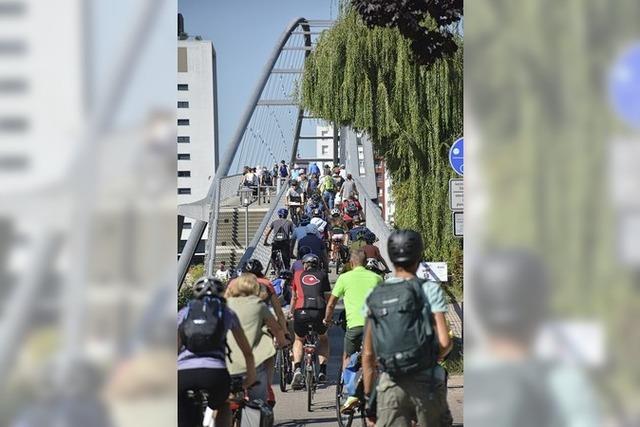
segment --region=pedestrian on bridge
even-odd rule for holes
[[[317,163],[313,162],[309,167],[309,174],[313,175],[314,174],[318,176],[320,176],[321,172],[319,167],[318,167]]]
[[[332,208],[333,210],[334,205],[336,188],[335,187],[335,183],[331,175],[330,169],[326,169],[325,174],[321,179],[319,188],[323,198],[330,211]]]

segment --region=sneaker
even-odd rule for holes
[[[294,390],[298,390],[303,388],[304,384],[304,380],[303,375],[300,368],[299,368],[294,371],[293,378],[291,384],[291,385]]]
[[[346,401],[341,408],[340,412],[343,414],[348,414],[353,413],[356,407],[360,404],[360,400],[357,397],[353,396],[349,396]]]
[[[324,383],[326,380],[326,374],[322,372],[320,372],[317,377],[318,383]]]

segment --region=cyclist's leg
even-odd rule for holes
[[[255,385],[255,386],[248,390],[248,396],[250,400],[261,400],[266,403],[268,399],[268,389],[271,381],[269,380],[268,367],[266,366],[267,362],[261,364],[256,367],[256,380],[259,384]]]
[[[361,350],[363,335],[363,327],[356,327],[354,328],[350,328],[346,330],[344,337],[343,368],[344,370],[349,362],[349,360],[351,355]]]
[[[289,270],[291,266],[291,264],[290,242],[288,241],[287,241],[282,244],[281,250],[282,258],[284,265],[284,269]]]
[[[322,320],[325,314],[324,310],[319,310],[315,319],[314,320],[314,330],[318,333],[319,337],[319,344],[318,353],[320,365],[326,365],[329,359],[330,352],[330,348],[329,341],[327,333],[327,327],[323,324]]]

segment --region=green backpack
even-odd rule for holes
[[[403,376],[409,374],[426,370],[435,366],[438,358],[438,342],[436,338],[431,309],[422,288],[422,280],[415,278],[400,282],[396,280],[384,282],[376,287],[367,298],[368,315],[372,331],[374,348],[378,359],[384,371],[393,377]]]

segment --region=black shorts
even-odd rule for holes
[[[364,327],[361,326],[348,329],[345,331],[344,340],[344,352],[349,356],[361,350],[363,339],[364,331]]]
[[[191,390],[195,391],[202,390],[208,390],[208,406],[215,410],[220,408],[229,397],[230,385],[230,377],[228,371],[224,369],[198,368],[200,369],[192,369],[178,370],[178,427],[186,426],[190,427],[202,424],[202,409],[197,405],[195,401],[187,397],[187,391]]]
[[[327,328],[323,323],[323,321],[325,314],[325,310],[309,309],[298,309],[294,311],[294,317],[293,325],[295,334],[299,337],[304,337],[308,334],[309,328],[308,324],[312,326],[314,332],[320,335],[326,334]]]

